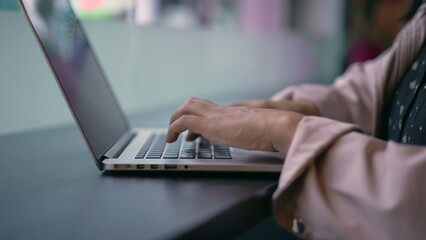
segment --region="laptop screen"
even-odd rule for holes
[[[80,24],[75,15],[68,0],[21,0],[23,6],[53,70],[74,115],[93,153],[98,160],[129,128],[128,124],[116,101],[105,77],[88,42]]]

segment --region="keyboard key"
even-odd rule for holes
[[[230,156],[230,153],[219,153],[215,152],[214,155],[217,156]]]
[[[144,144],[139,151],[135,158],[136,159],[162,159],[196,159],[194,158],[202,159],[232,159],[229,147],[218,144],[211,144],[208,140],[204,139],[200,139],[199,141],[184,141],[180,136],[177,141],[169,144],[165,142],[165,134],[155,135],[157,134],[152,134]]]
[[[212,154],[210,153],[206,153],[200,152],[202,153],[198,153],[198,158],[201,159],[210,159],[212,158]]]
[[[180,158],[183,159],[195,159],[195,153],[193,154],[181,154]]]
[[[163,154],[161,153],[152,153],[148,154],[148,156],[160,156]]]
[[[151,146],[154,139],[156,135],[155,134],[151,134],[150,136],[141,148],[138,153],[136,157],[134,158],[139,159],[143,159],[147,153],[148,150],[150,146]]]
[[[218,144],[213,144],[214,154],[214,158],[217,159],[232,159],[232,158],[229,147]]]
[[[194,152],[197,150],[193,149],[183,149],[182,152]]]

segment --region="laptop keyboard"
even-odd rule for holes
[[[181,136],[173,143],[166,143],[165,140],[166,134],[152,134],[144,144],[138,153],[135,158],[138,159],[203,159],[232,159],[229,147],[224,146],[219,144],[212,143],[205,139],[201,138],[196,141],[190,141],[182,140]]]

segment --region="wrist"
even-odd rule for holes
[[[272,123],[268,125],[271,126],[268,130],[269,130],[269,137],[271,142],[274,149],[285,154],[287,154],[297,128],[301,120],[303,119],[304,115],[298,113],[290,112],[280,112],[279,116],[271,119]]]
[[[302,99],[294,101],[299,105],[299,106],[301,110],[300,112],[306,115],[319,116],[320,116],[319,110],[318,109],[315,104],[311,101],[303,99]]]

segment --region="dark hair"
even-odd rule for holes
[[[411,0],[411,2],[408,6],[403,15],[401,18],[401,20],[405,21],[409,21],[416,13],[420,6],[422,5],[423,1],[424,0]]]

